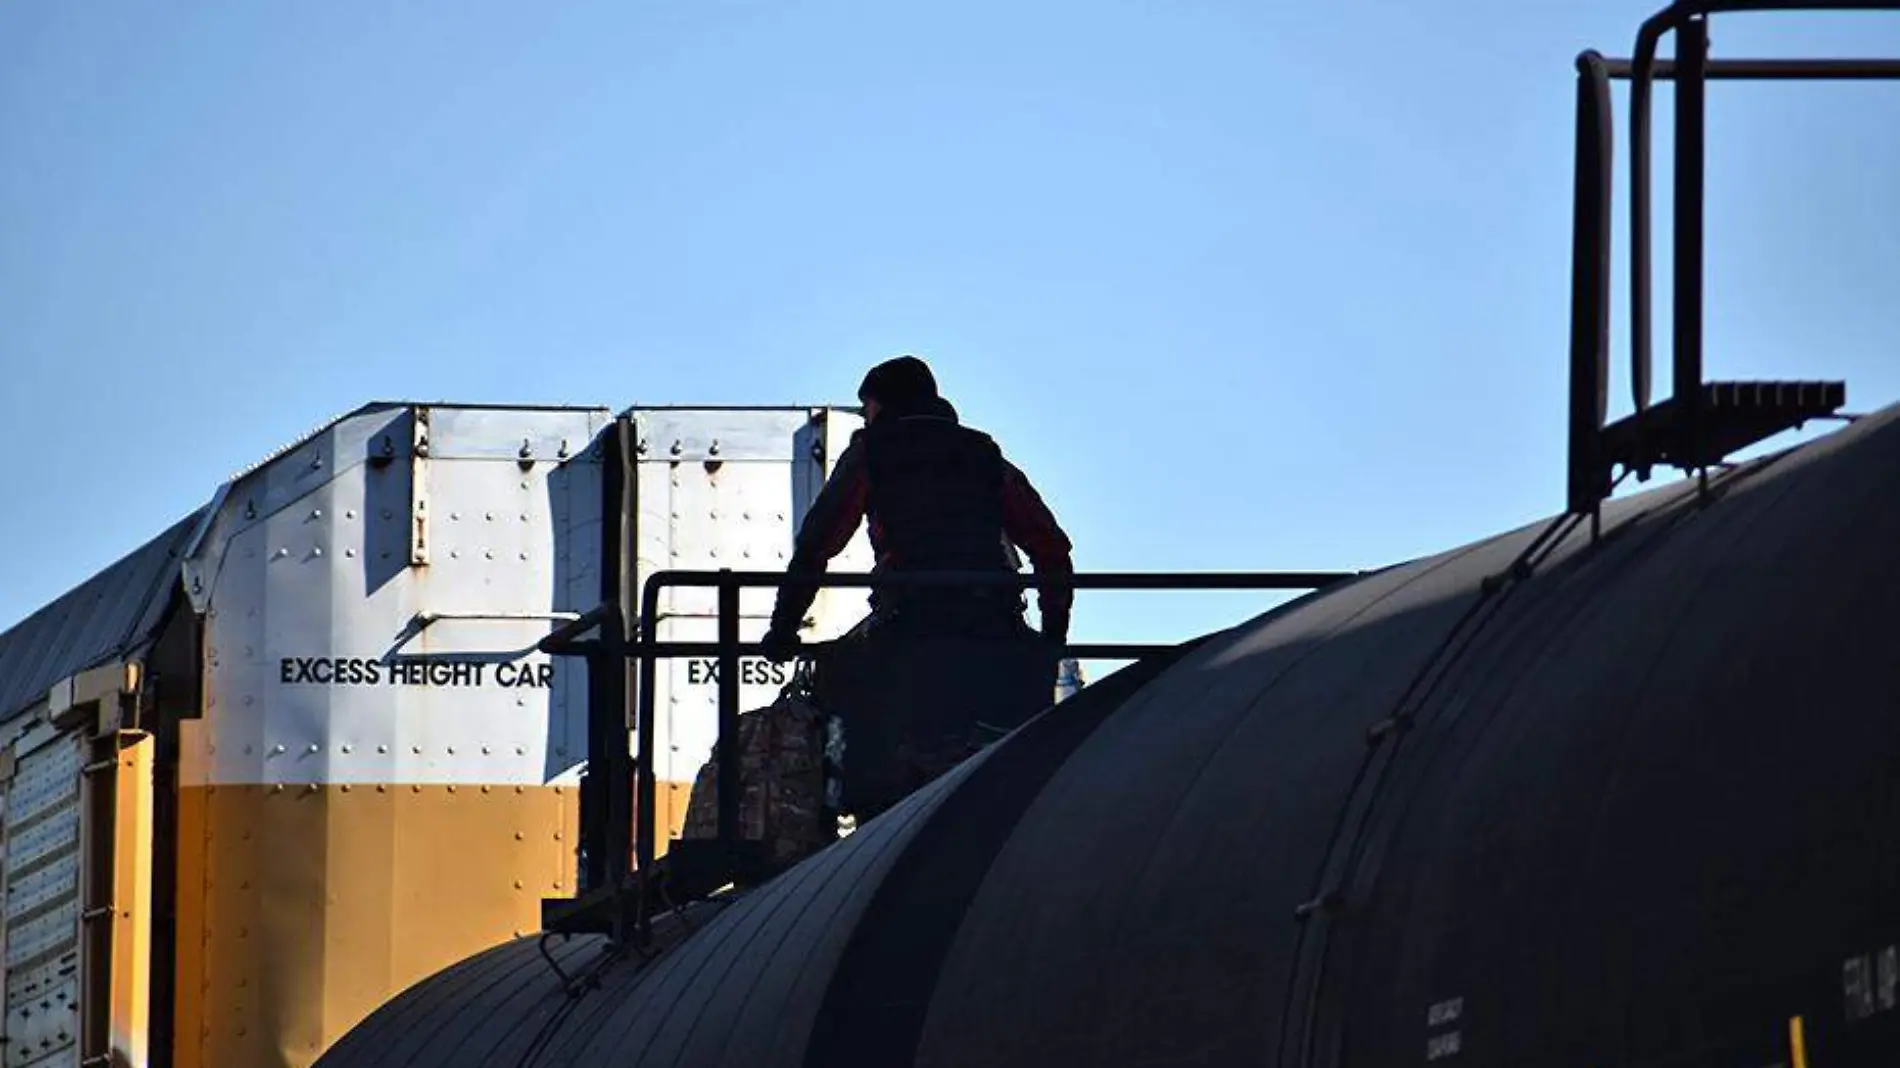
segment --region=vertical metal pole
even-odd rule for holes
[[[1630,92],[1630,152],[1631,164],[1629,197],[1630,219],[1630,309],[1631,381],[1634,412],[1639,420],[1650,401],[1652,328],[1651,319],[1651,235],[1650,138],[1653,55],[1645,55],[1640,48],[1633,59]],[[1646,469],[1639,472],[1639,477],[1648,478]]]
[[[635,762],[629,750],[628,662],[624,654],[627,636],[628,516],[633,514],[631,487],[635,477],[631,428],[625,416],[616,421],[612,438],[612,458],[603,473],[614,485],[608,502],[612,509],[603,515],[603,532],[612,573],[603,576],[603,587],[610,587],[613,609],[602,622],[601,635],[604,655],[595,658],[597,672],[604,677],[603,690],[612,696],[598,711],[600,741],[606,748],[599,758],[590,753],[590,762],[601,758],[605,790],[606,825],[601,862],[617,898],[626,885],[634,818]],[[616,910],[614,938],[625,938],[619,918],[624,910]]]
[[[619,885],[625,866],[625,838],[628,764],[626,759],[627,665],[621,653],[626,540],[624,527],[628,454],[627,429],[622,421],[606,436],[601,474],[603,515],[600,596],[604,602],[613,602],[618,609],[601,622],[600,633],[604,654],[587,657],[588,723],[588,770],[582,786],[582,818],[583,885],[589,889]]]
[[[1709,26],[1703,17],[1688,18],[1676,30],[1674,208],[1673,394],[1684,421],[1685,441],[1697,442],[1703,377],[1702,354],[1705,97]]]
[[[1602,55],[1586,51],[1577,60],[1577,110],[1575,135],[1570,380],[1568,505],[1571,512],[1591,511],[1608,493],[1608,473],[1601,459],[1608,386],[1608,339],[1611,221],[1612,134],[1608,72]]]
[[[729,569],[721,569],[717,600],[718,684],[717,799],[718,835],[728,858],[735,856],[739,835],[740,765],[738,729],[739,665],[738,661],[740,590]]]
[[[640,644],[636,725],[638,747],[634,782],[636,821],[634,833],[635,874],[641,892],[639,906],[639,933],[642,945],[650,942],[650,918],[646,910],[648,880],[654,875],[657,829],[656,814],[656,718],[657,660],[653,650],[657,635],[659,613],[660,575],[647,579],[642,591],[639,616],[636,622]]]

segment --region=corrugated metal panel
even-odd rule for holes
[[[152,636],[169,602],[171,589],[178,584],[183,552],[203,510],[189,516],[0,635],[0,719],[4,719],[45,698],[50,687],[61,680],[120,655]]]
[[[15,747],[17,759],[11,780],[5,784],[3,827],[7,843],[0,886],[4,888],[3,930],[5,1031],[8,1042],[7,1065],[34,1068],[76,1064],[79,1029],[79,922],[81,898],[80,741],[41,723]]]
[[[631,412],[638,450],[636,504],[632,515],[636,550],[635,598],[653,572],[664,570],[783,570],[803,519],[860,420],[835,408],[633,408]],[[656,774],[660,781],[655,818],[665,822],[656,832],[661,851],[678,835],[692,782],[716,738],[717,693],[710,660],[673,660],[661,666],[656,686]],[[661,594],[656,632],[665,641],[712,641],[716,636],[716,590],[674,586]],[[863,618],[866,598],[864,590],[841,590],[816,596],[808,615],[815,625],[802,636],[807,642],[837,637]],[[741,708],[769,705],[789,679],[789,668],[757,657],[741,660]],[[754,587],[741,592],[740,638],[754,642],[762,636],[778,594],[774,588]],[[861,527],[828,569],[834,573],[868,572],[873,562],[866,530]]]

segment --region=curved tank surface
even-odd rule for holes
[[[654,947],[620,952],[599,937],[517,939],[447,969],[385,1005],[324,1055],[322,1066],[507,1065],[650,1063],[799,1064],[843,976],[890,964],[885,953],[940,959],[987,865],[1048,776],[1125,699],[1167,666],[1168,656],[1131,666],[1096,683],[865,825],[855,833],[759,888],[656,918]],[[912,979],[877,992],[914,1035],[930,988]]]
[[[529,941],[498,949],[413,988],[325,1058],[325,1068],[383,1065],[1406,1065],[1851,1063],[1900,1039],[1894,947],[1900,935],[1900,718],[1892,715],[1900,649],[1900,410],[1891,407],[1817,441],[1711,475],[1705,496],[1688,480],[1608,503],[1598,539],[1587,520],[1563,516],[1359,579],[1207,638],[1166,664],[1139,665],[1088,688],[841,843],[711,915],[646,964],[632,957],[571,998]]]

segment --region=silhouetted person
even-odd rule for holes
[[[906,355],[873,367],[859,388],[866,426],[855,433],[800,527],[787,572],[791,577],[819,575],[867,520],[878,574],[933,571],[1015,574],[1019,546],[1041,580],[1072,574],[1071,543],[1030,482],[987,434],[961,425],[923,361]],[[870,617],[853,636],[882,647],[873,660],[890,670],[844,700],[856,708],[838,710],[848,723],[845,781],[875,810],[929,780],[982,746],[978,721],[1001,719],[1005,729],[1052,699],[1055,660],[1067,639],[1073,592],[1066,586],[1042,582],[1038,600],[1043,642],[1026,626],[1022,592],[1008,586],[890,587],[873,592]],[[817,589],[813,585],[789,581],[781,590],[763,647],[779,663],[796,656],[799,630]],[[913,670],[936,678],[896,677],[896,663],[907,655]],[[1022,667],[1047,654],[1047,678]],[[932,647],[962,661],[931,665]],[[971,656],[991,656],[990,664],[967,663]],[[995,685],[983,688],[986,671]]]

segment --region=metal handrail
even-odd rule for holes
[[[1672,80],[1676,88],[1673,281],[1672,394],[1693,431],[1703,380],[1703,299],[1705,82],[1717,80],[1900,80],[1900,58],[1775,59],[1709,59],[1706,19],[1716,14],[1792,11],[1900,11],[1900,0],[1677,0],[1641,24],[1630,59],[1607,58],[1592,50],[1579,54],[1572,296],[1569,510],[1594,514],[1610,491],[1600,449],[1609,372],[1608,339],[1611,264],[1609,247],[1613,135],[1609,89],[1612,80],[1630,82],[1629,230],[1630,378],[1634,429],[1640,438],[1651,399],[1652,347],[1651,113],[1654,82]],[[1677,58],[1664,60],[1656,55],[1662,36],[1676,33]],[[1648,451],[1640,450],[1638,478],[1648,478]]]
[[[1119,572],[1048,575],[997,572],[830,573],[818,575],[724,569],[715,571],[668,570],[651,574],[643,585],[639,615],[631,637],[619,635],[625,623],[619,604],[608,600],[549,633],[536,646],[543,654],[588,656],[590,663],[636,659],[640,664],[635,722],[638,749],[630,764],[626,745],[614,745],[604,754],[588,753],[589,774],[601,774],[609,785],[596,826],[583,827],[583,843],[607,857],[634,855],[633,875],[639,895],[635,921],[641,942],[651,937],[645,890],[654,864],[656,784],[654,772],[658,660],[684,656],[717,658],[718,742],[734,737],[739,714],[739,657],[760,652],[760,643],[739,640],[739,594],[745,588],[963,588],[1146,591],[1312,591],[1367,574],[1363,571],[1224,572]],[[717,592],[717,639],[712,642],[662,642],[657,639],[660,594],[667,588],[711,588]],[[732,745],[717,744],[718,841],[735,842],[738,828],[738,752]],[[1063,644],[1061,654],[1096,659],[1138,658],[1172,649],[1172,645],[1145,643]],[[626,711],[589,706],[589,738],[625,737]],[[617,901],[626,888],[626,872],[618,864],[612,869],[611,894]],[[802,657],[823,657],[833,642],[801,646]],[[615,939],[624,937],[625,908],[613,908]],[[588,641],[580,635],[601,627],[604,637]],[[621,787],[630,777],[635,792],[631,799]],[[600,720],[617,715],[618,724]]]
[[[1900,0],[1678,0],[1640,25],[1630,63],[1630,124],[1631,356],[1645,382],[1651,365],[1650,216],[1651,93],[1660,41],[1665,33],[1676,32],[1680,53],[1671,71],[1677,81],[1675,225],[1675,337],[1673,394],[1686,399],[1700,386],[1701,344],[1703,175],[1701,169],[1704,126],[1702,83],[1708,76],[1706,18],[1721,13],[1797,11],[1865,11],[1900,10]],[[1770,75],[1778,79],[1843,77],[1847,72],[1863,78],[1893,78],[1900,72],[1878,70],[1878,61],[1837,61],[1787,60],[1769,67],[1758,66],[1757,76]],[[1635,395],[1637,410],[1647,407],[1647,388]],[[1739,68],[1729,65],[1728,77],[1742,77]]]

